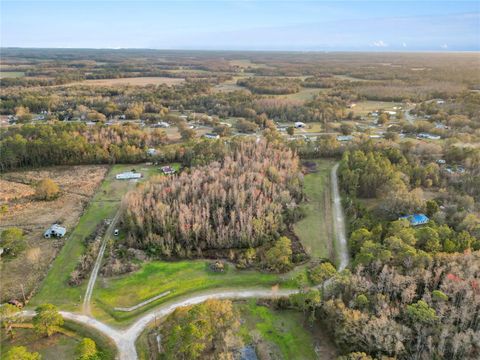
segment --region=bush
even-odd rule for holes
[[[77,356],[77,360],[93,360],[97,359],[98,352],[96,344],[92,339],[88,338],[83,338],[79,343],[77,346],[76,350]]]
[[[288,238],[283,236],[278,239],[275,243],[273,247],[268,250],[265,255],[265,259],[264,263],[265,267],[271,271],[278,272],[285,272],[291,269],[292,267],[291,257],[292,255],[291,240]]]
[[[39,353],[35,352],[28,352],[25,346],[15,346],[11,348],[10,348],[6,355],[4,359],[7,360],[39,360],[41,359],[41,355]]]
[[[42,200],[47,200],[47,201],[55,199],[59,194],[60,190],[57,184],[52,180],[48,178],[46,178],[42,180],[37,184],[36,189],[35,195],[37,199]]]
[[[26,245],[26,241],[23,235],[23,230],[19,228],[14,227],[8,228],[2,231],[0,238],[0,246],[4,249],[7,254],[11,256],[15,256],[23,250],[25,249]]]
[[[311,280],[314,284],[320,284],[324,282],[331,277],[336,274],[336,270],[334,266],[329,262],[325,262],[318,265],[317,265],[309,270],[309,276]]]

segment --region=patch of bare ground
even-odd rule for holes
[[[84,209],[107,173],[108,166],[98,166],[76,166],[52,167],[36,170],[11,172],[0,175],[0,204],[7,205],[7,212],[0,216],[0,231],[10,227],[18,227],[24,231],[27,242],[27,248],[15,258],[11,259],[5,258],[1,259],[0,268],[2,275],[2,283],[0,295],[0,302],[16,299],[22,301],[24,294],[27,299],[45,275],[49,266],[68,237],[69,233],[77,223]],[[37,201],[34,196],[36,183],[43,178],[50,178],[59,185],[61,192],[60,196],[51,201]],[[67,228],[66,239],[45,239],[42,234],[52,223],[60,223]]]

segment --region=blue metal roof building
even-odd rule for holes
[[[399,219],[405,219],[409,220],[411,225],[414,226],[425,224],[429,222],[429,218],[424,214],[412,214],[414,215],[409,215],[400,217]]]

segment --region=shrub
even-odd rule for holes
[[[36,187],[35,195],[37,199],[42,200],[52,200],[58,196],[60,192],[60,190],[57,184],[52,180],[48,178],[45,178],[38,183]]]

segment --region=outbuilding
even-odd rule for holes
[[[45,238],[49,238],[53,237],[62,238],[66,233],[66,228],[61,226],[57,224],[53,224],[50,228],[45,231],[44,236]]]
[[[163,166],[162,168],[161,166],[161,171],[166,175],[170,175],[175,173],[175,169],[170,166]]]
[[[125,180],[134,179],[138,179],[142,177],[142,175],[141,173],[133,172],[125,172],[123,173],[117,174],[116,177],[117,180]]]
[[[405,219],[409,220],[409,221],[412,226],[416,226],[425,224],[429,222],[429,218],[424,214],[410,214],[412,215],[408,215],[400,217],[399,220],[401,219]]]
[[[217,134],[213,133],[208,133],[204,134],[204,137],[208,139],[218,139],[221,137]]]
[[[307,125],[305,123],[301,122],[295,122],[294,125],[295,128],[303,128]]]

